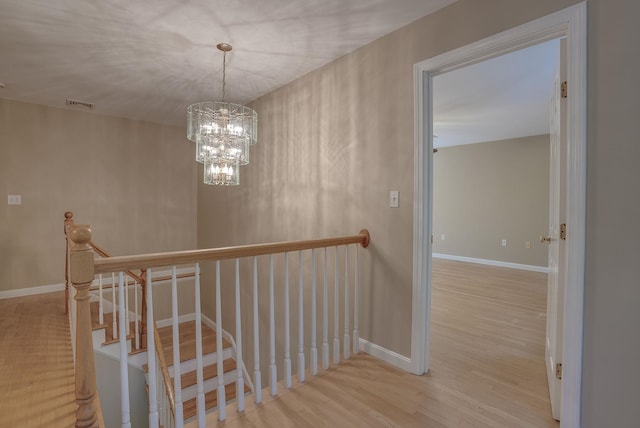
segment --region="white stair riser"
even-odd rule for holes
[[[196,359],[190,359],[182,362],[180,366],[181,370],[181,373],[185,373],[196,370]],[[217,363],[217,353],[212,353],[203,355],[203,366],[211,365]],[[234,353],[232,348],[225,348],[223,351],[223,359],[234,358]],[[170,365],[168,369],[171,377],[175,376],[174,375],[174,366]]]
[[[189,387],[182,390],[182,398],[183,402],[196,397],[197,393],[197,385],[193,385]],[[217,376],[216,378],[209,379],[204,382],[204,393],[211,392],[209,391],[217,390],[218,382]],[[236,381],[237,377],[236,371],[234,370],[224,374],[224,384],[227,385],[232,383]]]

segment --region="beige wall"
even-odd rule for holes
[[[60,283],[64,283],[64,246],[63,223],[65,210],[74,211],[76,223],[87,223],[92,226],[95,241],[115,255],[195,248],[196,244],[196,169],[192,158],[194,149],[186,139],[183,129],[145,122],[105,116],[66,109],[41,106],[0,99],[0,189],[2,193],[0,219],[0,291]],[[7,206],[6,194],[22,194],[22,206]]]
[[[366,252],[369,264],[362,327],[363,337],[392,350],[408,356],[410,349],[412,247],[413,137],[413,64],[574,4],[576,0],[511,1],[507,0],[461,0],[431,16],[425,17],[257,100],[254,105],[260,116],[260,141],[252,154],[252,164],[243,169],[243,185],[237,189],[199,189],[199,245],[222,245],[348,233],[365,226],[372,232],[373,246]],[[640,199],[634,196],[640,184],[640,170],[636,165],[640,155],[640,123],[635,116],[640,109],[637,79],[640,69],[637,47],[640,30],[635,22],[640,14],[640,3],[632,0],[590,0],[589,5],[589,120],[588,215],[583,404],[583,427],[634,426],[640,418],[637,398],[640,394],[640,347],[636,327],[640,322],[639,253],[640,231]],[[388,190],[400,190],[400,209],[388,209]]]
[[[548,231],[549,181],[549,135],[530,137],[443,148],[434,155],[433,222],[433,252],[451,255],[537,266],[547,266],[547,245],[539,243],[539,235]],[[501,239],[507,239],[507,247],[501,246]],[[526,241],[530,242],[530,248],[526,248]]]

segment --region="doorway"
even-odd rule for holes
[[[465,357],[447,351],[451,339],[462,349],[465,343],[478,366],[465,376],[465,384],[473,382],[477,370],[482,372],[478,400],[489,400],[503,382],[528,385],[527,395],[551,404],[547,417],[559,418],[559,390],[553,371],[545,374],[545,347],[554,362],[561,351],[561,336],[555,333],[562,308],[547,303],[564,282],[549,283],[554,276],[546,273],[553,264],[549,257],[549,240],[540,241],[538,236],[549,234],[553,210],[559,207],[549,199],[558,186],[559,166],[551,154],[552,124],[560,124],[560,109],[555,109],[556,74],[560,63],[561,40],[555,39],[432,77],[434,135],[432,216],[433,222],[431,293],[432,297],[432,362],[435,370],[458,363],[460,372],[465,370]],[[515,389],[512,396],[514,406],[528,406],[530,400],[523,400]],[[451,329],[443,338],[442,325],[465,325],[464,330]],[[543,418],[546,412],[532,407],[527,412]]]
[[[564,303],[564,354],[562,384],[562,407],[561,418],[563,426],[579,426],[582,359],[585,227],[586,195],[586,3],[583,2],[547,16],[469,45],[416,64],[414,68],[415,84],[415,119],[414,245],[411,368],[414,373],[421,374],[429,370],[429,350],[431,274],[432,197],[433,135],[432,93],[434,76],[513,51],[561,37],[567,37],[568,67],[568,117],[567,122],[569,159],[565,178],[567,185],[567,284]]]

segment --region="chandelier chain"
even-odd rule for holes
[[[222,88],[222,102],[225,102],[226,82],[226,51],[223,51],[223,69]]]

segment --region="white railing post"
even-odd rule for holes
[[[236,341],[236,366],[237,378],[236,382],[237,410],[240,412],[244,411],[245,404],[244,403],[244,380],[242,367],[243,363],[242,344],[241,312],[240,295],[240,280],[239,259],[236,257],[235,264],[235,299]]]
[[[285,385],[287,389],[290,389],[292,385],[291,374],[290,344],[290,301],[289,278],[289,260],[288,253],[285,253],[285,353],[284,357],[285,371]]]
[[[116,304],[116,287],[115,274],[116,273],[112,272],[112,339],[118,338],[117,315],[118,315],[117,310],[118,306]]]
[[[226,418],[226,399],[224,377],[224,370],[223,363],[224,359],[223,354],[224,353],[222,337],[223,336],[221,306],[222,308],[221,295],[220,270],[220,262],[218,259],[216,262],[216,345],[217,367],[217,394],[218,416],[218,421],[224,421]]]
[[[350,337],[349,333],[350,323],[349,298],[349,280],[348,257],[348,245],[345,245],[345,268],[344,291],[344,320],[343,355],[346,360],[350,358]]]
[[[125,308],[124,313],[125,311],[126,333],[127,338],[131,333],[130,328],[130,317],[129,310],[130,312],[129,297],[129,293],[130,291],[129,282],[127,278],[124,283],[125,291]]]
[[[314,247],[312,250],[312,279],[311,302],[311,353],[310,357],[311,373],[315,377],[318,373],[317,350],[317,342],[316,321],[317,323],[316,314],[316,251]]]
[[[339,249],[336,245],[335,250],[335,255],[334,298],[334,326],[333,349],[333,360],[334,364],[339,364],[340,360],[340,352],[339,329],[339,260]]]
[[[134,319],[135,345],[136,349],[140,349],[140,339],[139,324],[140,324],[138,319],[139,315],[138,308],[138,291],[139,285],[136,280],[134,283]]]
[[[119,328],[120,360],[121,403],[121,428],[130,428],[130,410],[128,376],[128,354],[126,332],[124,323],[126,322],[126,317],[122,310],[119,312]],[[118,282],[119,296],[121,303],[125,298],[125,289],[123,272],[119,272],[119,280]]]
[[[104,320],[103,301],[103,275],[99,273],[99,280],[98,278],[99,286],[99,324],[102,325],[104,324]]]
[[[298,327],[298,381],[301,383],[305,381],[305,365],[304,342],[304,310],[303,287],[303,276],[302,255],[302,251],[298,251],[299,280],[298,303],[299,308],[298,311],[299,318]]]
[[[157,371],[155,346],[154,337],[153,300],[152,289],[153,285],[152,276],[152,270],[148,269],[146,296],[147,307],[146,316],[147,328],[151,330],[147,335],[147,358],[148,362],[149,414],[149,424],[150,428],[159,428],[157,401]]]
[[[327,370],[329,366],[329,355],[328,332],[328,290],[327,267],[327,249],[325,246],[323,256],[323,331],[322,354],[322,366],[324,370]]]
[[[175,413],[175,422],[177,427],[182,427],[184,422],[183,413],[181,378],[181,364],[180,355],[179,332],[178,298],[177,291],[177,278],[176,267],[175,264],[172,268],[171,291],[172,289],[172,332],[173,362],[174,374],[173,381],[174,385]]]
[[[353,346],[353,352],[356,356],[359,352],[359,295],[358,272],[358,246],[356,243],[355,248],[354,273],[354,305]]]
[[[253,256],[253,307],[254,311],[253,316],[254,338],[254,365],[255,401],[258,405],[262,400],[262,391],[261,380],[260,363],[259,340],[259,312],[258,291],[257,268],[257,257]]]
[[[195,319],[196,341],[196,367],[197,389],[196,396],[198,427],[203,428],[206,426],[205,419],[206,410],[205,405],[204,380],[203,375],[203,358],[202,335],[201,295],[200,286],[200,267],[199,262],[195,264],[194,290],[195,298]]]
[[[269,257],[269,313],[270,347],[270,383],[271,395],[273,396],[277,395],[277,369],[275,357],[275,319],[274,296],[274,280],[273,257],[272,253]]]

